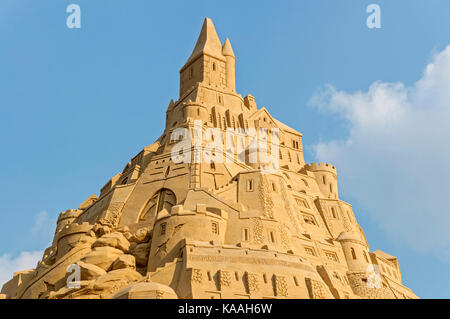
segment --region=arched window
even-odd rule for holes
[[[357,259],[356,254],[354,248],[351,248],[352,259],[353,258],[355,261]]]
[[[364,258],[367,263],[369,263],[369,260],[367,255],[365,251],[363,251]]]
[[[171,208],[176,204],[176,196],[171,190],[163,188],[156,192],[147,202],[147,203],[142,210],[138,219],[138,221],[145,221],[152,222],[157,214],[164,209],[170,212]]]

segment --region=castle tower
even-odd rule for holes
[[[336,240],[341,244],[348,267],[349,271],[354,272],[365,272],[370,263],[369,247],[356,235],[352,233],[348,232],[342,232]]]
[[[315,176],[318,185],[321,191],[325,198],[336,199],[338,198],[337,175],[335,167],[327,163],[313,163],[305,165],[306,170],[312,172]]]
[[[216,31],[211,19],[205,18],[200,34],[194,49],[188,60],[180,71],[180,97],[190,88],[200,82],[210,85],[220,87],[226,87],[227,85],[227,59],[222,52],[222,45]],[[231,60],[230,51],[234,62],[234,56],[230,45],[226,45],[224,48],[229,60]],[[234,63],[232,69],[228,73],[232,74],[234,79]]]

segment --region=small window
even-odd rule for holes
[[[336,212],[334,207],[331,208],[332,216],[335,220],[337,217]]]
[[[249,229],[245,228],[243,230],[243,240],[246,242],[250,240],[249,235]]]
[[[296,276],[293,277],[295,285],[295,286],[299,286],[299,284]]]
[[[314,248],[310,247],[303,247],[305,248],[305,252],[309,255],[312,256],[316,256],[316,254]]]
[[[211,161],[210,166],[211,171],[215,171],[216,169],[215,163],[213,161],[212,163]]]
[[[238,272],[235,272],[235,280],[238,281],[239,281],[239,276]]]
[[[216,71],[216,64],[214,63],[212,63],[212,67],[213,71]]]
[[[314,217],[309,215],[303,215],[304,222],[308,224],[316,226],[316,223]]]
[[[363,251],[364,258],[367,263],[369,263],[369,260],[367,255],[365,251]]]
[[[264,283],[267,283],[267,277],[265,273],[264,272],[263,277]]]
[[[251,179],[247,181],[247,191],[253,191],[253,179]]]
[[[212,233],[218,235],[219,233],[219,226],[217,222],[212,222]]]
[[[276,191],[276,187],[275,183],[272,183],[272,189],[275,193]]]
[[[166,223],[162,223],[160,226],[160,235],[165,235],[166,231]]]
[[[212,279],[212,277],[210,271],[207,272],[208,280],[209,281],[213,280]]]
[[[357,259],[356,254],[354,248],[351,248],[351,254],[353,259],[356,260]]]
[[[326,184],[326,180],[324,175],[322,179],[323,179],[323,184]]]
[[[273,231],[269,231],[269,237],[271,242],[274,243],[275,243],[275,235]]]
[[[128,180],[128,178],[125,178],[122,182],[123,185],[127,184]]]

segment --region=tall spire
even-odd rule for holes
[[[198,57],[199,55],[206,54],[212,56],[221,60],[225,60],[225,59],[222,53],[222,45],[216,31],[213,23],[210,18],[205,18],[200,34],[194,49],[191,55],[186,63],[183,67],[182,70]]]

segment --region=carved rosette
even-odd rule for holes
[[[229,271],[225,271],[221,270],[219,272],[219,289],[222,290],[226,287],[230,287],[231,283],[231,276]]]
[[[284,296],[284,297],[288,296],[288,291],[286,278],[283,276],[275,275],[274,285],[275,287],[275,295],[278,296]]]
[[[273,210],[274,204],[272,198],[270,194],[270,189],[269,184],[266,177],[262,175],[261,180],[261,182],[259,187],[259,191],[258,195],[263,205],[264,215],[264,216],[269,218],[273,218]]]
[[[257,218],[254,218],[253,221],[254,226],[253,227],[253,239],[254,243],[259,244],[263,243],[264,242],[263,231],[263,225],[261,220]]]
[[[324,287],[322,283],[314,279],[312,279],[308,278],[306,281],[309,291],[311,299],[325,299],[327,298],[327,294]]]
[[[203,277],[202,272],[200,269],[192,269],[192,282],[195,283],[201,284],[202,282]]]
[[[250,273],[246,272],[245,274],[245,278],[248,289],[248,292],[251,294],[259,291],[259,282],[258,275],[254,273]]]

